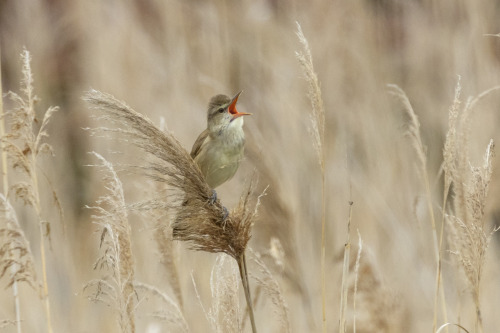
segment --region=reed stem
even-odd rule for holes
[[[255,333],[257,332],[256,327],[251,297],[250,290],[250,286],[249,286],[247,270],[245,254],[243,253],[240,257],[238,261],[238,265],[243,286],[245,294],[245,296],[248,308],[248,311],[251,323],[252,328],[252,332]]]

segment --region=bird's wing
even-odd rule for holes
[[[200,151],[203,144],[208,137],[209,135],[209,133],[208,128],[201,133],[193,145],[192,149],[190,154],[193,159],[197,156]]]

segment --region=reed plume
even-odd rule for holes
[[[302,68],[308,87],[308,95],[311,105],[311,112],[310,116],[311,124],[311,134],[313,137],[313,145],[316,151],[321,170],[324,171],[325,165],[324,145],[325,127],[325,114],[320,85],[317,75],[314,69],[312,56],[308,41],[304,35],[300,25],[297,21],[297,36],[304,50],[296,52],[296,56]]]
[[[384,272],[380,270],[380,265],[374,256],[373,252],[363,244],[360,237],[356,256],[351,256],[347,265],[350,267],[348,277],[346,281],[347,287],[353,294],[352,298],[353,302],[349,304],[348,308],[352,313],[352,322],[347,322],[344,327],[346,332],[360,333],[379,332],[385,332],[392,333],[409,331],[408,318],[407,310],[403,303],[395,293],[393,288],[386,283],[384,276]],[[356,244],[352,243],[352,250],[356,251]],[[342,257],[339,252],[338,259],[340,261]],[[387,313],[392,314],[387,317]]]
[[[213,190],[206,182],[200,170],[188,153],[170,132],[160,130],[145,116],[135,111],[123,102],[116,99],[112,96],[92,89],[83,97],[91,106],[104,112],[96,118],[100,121],[108,121],[115,124],[120,129],[103,127],[90,130],[94,133],[111,132],[118,133],[146,153],[148,157],[148,164],[143,166],[137,166],[137,170],[155,181],[166,184],[170,190],[170,202],[166,207],[163,202],[154,199],[144,205],[151,207],[165,208],[175,211],[175,218],[172,225],[174,239],[187,242],[191,249],[214,253],[226,253],[235,259],[238,264],[252,323],[252,330],[256,331],[246,267],[245,250],[251,235],[251,229],[256,215],[260,197],[256,199],[252,196],[256,181],[251,181],[249,186],[242,196],[238,206],[227,215],[225,207],[221,203],[219,199],[213,201]]]
[[[311,104],[311,134],[313,138],[313,145],[316,151],[321,171],[322,197],[321,214],[322,218],[321,223],[321,277],[322,299],[322,322],[323,332],[327,332],[326,313],[326,261],[326,194],[325,171],[325,149],[324,145],[325,135],[325,114],[321,92],[320,84],[316,73],[314,69],[312,56],[309,44],[302,31],[301,25],[297,22],[297,36],[303,48],[303,52],[296,52],[296,56],[302,68],[308,87],[308,94]]]
[[[190,332],[189,327],[183,314],[181,308],[173,299],[163,292],[157,288],[153,286],[138,282],[134,282],[134,289],[137,291],[141,291],[157,298],[162,302],[162,306],[161,310],[153,314],[153,316],[160,319],[164,321],[171,326],[176,328],[174,332],[181,332],[186,333]]]
[[[444,290],[441,286],[442,247],[442,243],[444,231],[444,221],[446,202],[448,197],[449,187],[445,179],[445,187],[443,195],[442,210],[441,231],[438,239],[437,225],[433,205],[429,175],[427,169],[427,149],[422,140],[420,132],[420,122],[405,92],[398,85],[388,84],[389,92],[400,100],[403,105],[404,110],[409,119],[406,134],[410,139],[418,160],[417,169],[424,184],[427,207],[429,214],[432,231],[432,235],[436,264],[436,275],[434,305],[433,332],[435,332],[437,327],[438,299],[440,296],[444,321],[447,321],[446,301],[445,300]],[[450,110],[450,118],[457,106],[458,97],[460,93],[460,87],[458,84],[455,94],[455,99]]]
[[[38,100],[34,92],[34,78],[31,68],[31,55],[25,48],[21,54],[22,66],[21,94],[7,92],[14,105],[13,109],[4,113],[9,118],[9,131],[4,133],[1,138],[3,151],[7,156],[14,171],[21,175],[22,180],[16,182],[9,187],[9,196],[12,194],[34,210],[36,214],[40,240],[40,252],[42,271],[42,286],[40,294],[43,300],[47,324],[47,331],[52,333],[52,323],[51,319],[45,245],[46,237],[50,239],[50,224],[43,216],[41,204],[42,193],[40,192],[38,159],[43,155],[53,154],[53,148],[45,141],[48,136],[47,128],[54,113],[58,111],[58,107],[48,107],[37,130],[34,123],[37,123],[35,107]],[[4,176],[4,187],[6,187],[7,176]],[[7,172],[5,162],[3,173]]]
[[[242,332],[239,319],[240,315],[240,311],[238,299],[238,271],[235,264],[227,259],[230,258],[223,254],[217,256],[211,275],[210,283],[212,299],[212,303],[207,315],[213,330],[218,333],[229,332]]]
[[[16,314],[16,318],[15,323],[17,327],[17,332],[22,333],[21,320],[21,311],[18,283],[15,278],[12,282],[12,289],[14,306]],[[1,146],[1,161],[2,181],[4,198],[8,193],[9,189],[7,152],[5,151],[3,142],[0,142]],[[3,105],[2,71],[1,50],[1,44],[0,47],[0,119],[0,137],[5,137],[6,130],[5,129],[5,117]],[[16,244],[10,242],[10,249],[3,253],[8,253],[5,259],[10,260],[10,251],[16,247]],[[11,276],[16,274],[18,268],[17,264],[10,265]],[[10,226],[8,222],[6,223],[7,231]],[[8,221],[7,215],[5,219],[5,221]],[[10,236],[9,239],[13,239]],[[4,255],[0,256],[4,258]]]
[[[92,217],[94,222],[101,228],[100,245],[102,254],[94,264],[94,269],[107,269],[112,272],[100,279],[93,280],[86,284],[85,289],[91,288],[95,289],[90,299],[94,301],[101,301],[105,303],[114,305],[117,310],[119,317],[118,321],[122,332],[135,332],[134,308],[135,308],[134,263],[131,247],[131,232],[128,220],[128,214],[125,202],[122,184],[111,163],[106,160],[99,154],[93,153],[100,163],[97,167],[103,169],[103,180],[109,193],[102,195],[97,201],[95,206],[86,206],[96,212]]]
[[[453,192],[449,209],[450,213],[445,216],[450,228],[450,242],[451,250],[465,274],[466,280],[472,295],[476,311],[475,332],[483,332],[480,296],[480,285],[486,253],[492,234],[498,229],[487,227],[485,219],[485,206],[493,170],[492,161],[494,153],[494,142],[490,140],[485,153],[482,166],[472,166],[468,152],[469,148],[470,120],[477,103],[486,96],[500,87],[494,87],[482,93],[475,98],[469,98],[462,109],[459,93],[461,89],[459,82],[456,89],[455,100],[449,114],[449,125],[443,154],[444,158],[443,166],[445,178],[445,189]]]
[[[41,287],[37,279],[35,267],[35,261],[29,245],[29,241],[19,223],[16,212],[10,203],[3,194],[0,194],[0,221],[2,224],[0,228],[0,279],[8,275],[8,281],[7,288],[19,282],[25,282],[35,289],[38,293]]]
[[[256,264],[261,274],[261,277],[256,277],[257,282],[267,296],[270,297],[272,303],[273,303],[277,319],[279,320],[280,325],[280,329],[275,332],[281,332],[288,333],[292,332],[289,315],[289,309],[277,280],[274,277],[269,269],[261,259],[254,253],[253,260]],[[271,247],[270,254],[274,259],[277,259],[276,264],[279,265],[281,259],[279,253],[277,257],[273,256],[278,253],[273,253],[276,249]],[[275,242],[270,245],[277,245]]]

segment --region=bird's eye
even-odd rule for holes
[[[219,114],[220,113],[223,113],[224,112],[224,108],[222,108],[218,109]]]

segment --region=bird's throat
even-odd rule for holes
[[[232,146],[234,147],[238,147],[243,145],[244,141],[243,118],[237,118],[233,121],[226,127],[219,132],[218,138],[215,138],[222,144],[227,146],[228,148]]]

